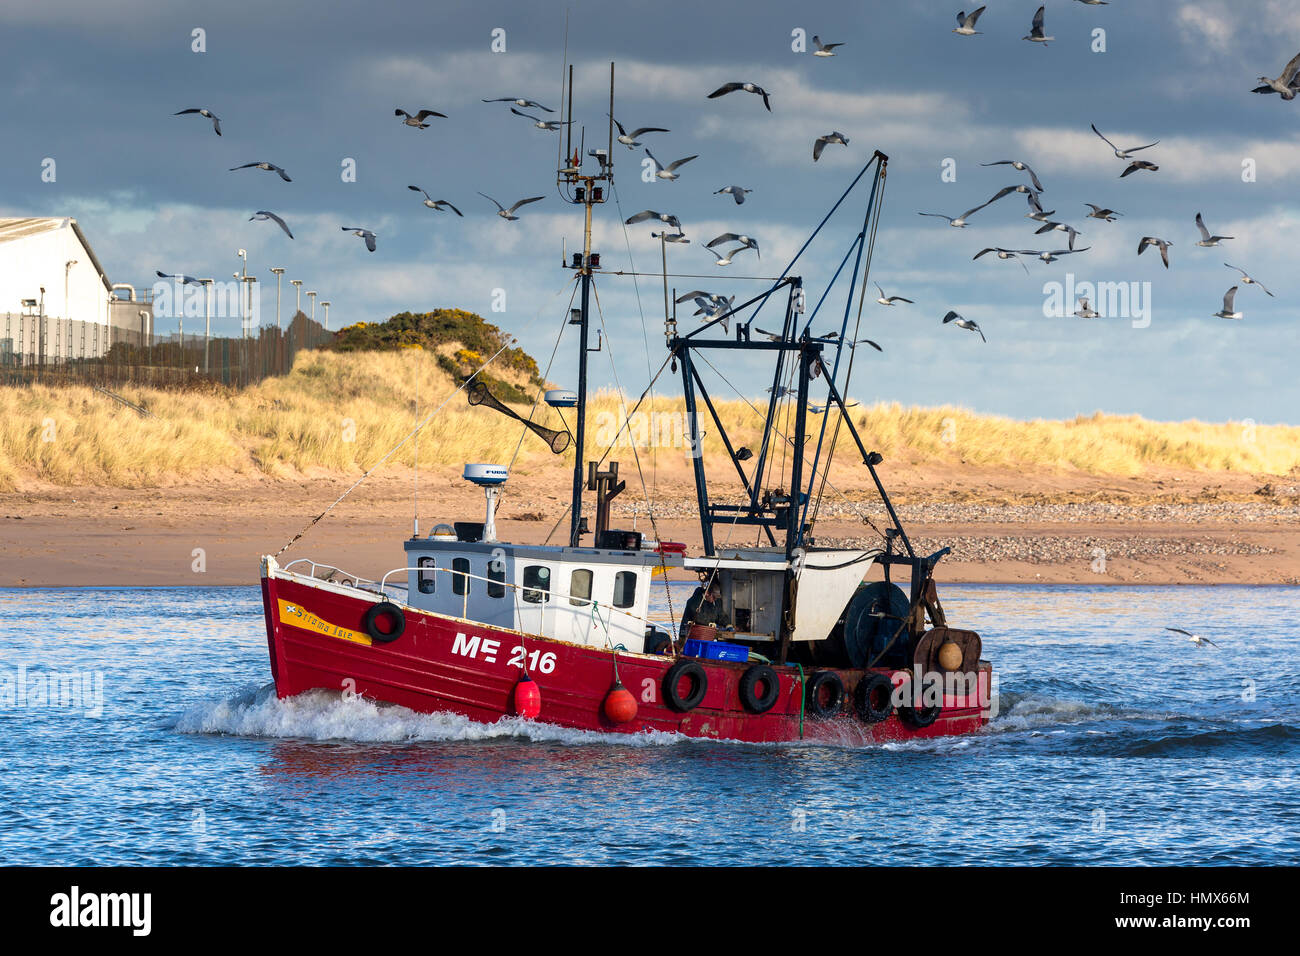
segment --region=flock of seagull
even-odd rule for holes
[[[1017,262],[1029,273],[1024,258],[1034,258],[1047,265],[1065,256],[1090,251],[1091,246],[1075,247],[1081,232],[1071,224],[1053,218],[1057,210],[1044,210],[1041,197],[1046,188],[1036,171],[1020,159],[1008,159],[979,164],[985,167],[1007,166],[1026,175],[1029,182],[1005,186],[987,200],[955,216],[923,211],[920,216],[941,219],[954,229],[968,227],[971,217],[1011,194],[1024,195],[1029,209],[1025,217],[1037,224],[1035,235],[1064,234],[1066,248],[1048,249],[984,248],[974,254],[975,261],[991,254],[1000,260]],[[655,179],[671,182],[681,179],[681,168],[699,157],[694,154],[663,164],[641,141],[646,135],[672,132],[661,126],[627,127],[610,115],[618,131],[617,142],[632,151],[640,146],[653,166]],[[546,118],[556,111],[531,98],[498,96],[481,102],[509,104],[509,113],[527,120],[540,132],[559,132],[571,121]],[[724,232],[703,245],[719,268],[731,265],[736,256],[751,250],[761,259],[759,241],[741,232]],[[1154,162],[1133,155],[1159,146],[1159,141],[1121,149],[1092,123],[1091,129],[1125,165],[1118,179],[1141,173],[1156,173],[1161,168]],[[625,226],[652,221],[661,228],[649,235],[666,243],[690,244],[677,215],[646,209],[625,219]],[[1291,59],[1277,77],[1261,76],[1252,93],[1277,94],[1284,100],[1292,100],[1300,90],[1300,54]],[[728,312],[735,298],[695,289],[676,301],[693,301],[703,322]],[[1222,308],[1213,315],[1225,319],[1242,319],[1245,314],[1234,307],[1239,285],[1256,285],[1270,297],[1274,294],[1241,268],[1224,262],[1241,277],[1224,295]],[[770,113],[772,93],[752,81],[728,81],[707,94],[707,99],[718,99],[740,91],[759,98]],[[404,126],[417,130],[429,129],[432,119],[447,119],[447,114],[424,107],[413,113],[397,107],[393,114]],[[496,215],[508,222],[518,221],[521,207],[543,200],[543,196],[526,197],[507,206],[491,196],[478,192],[496,208]],[[987,7],[981,6],[970,12],[959,12],[953,33],[966,38],[983,35],[976,27]],[[422,186],[409,185],[429,210],[463,216],[460,209],[447,199],[435,199]],[[819,161],[826,147],[833,145],[848,147],[850,140],[844,133],[834,130],[813,140],[812,162]],[[1170,267],[1171,240],[1149,235],[1140,237],[1137,255],[1156,247],[1166,269]],[[1043,5],[1033,15],[1029,33],[1022,39],[1046,45],[1056,38],[1045,33]],[[1198,211],[1193,219],[1200,234],[1199,247],[1215,247],[1235,237],[1212,234]],[[264,160],[231,167],[231,171],[253,169],[275,173],[285,184],[293,181],[283,167]],[[949,310],[941,322],[976,333],[987,343],[984,332],[977,323]],[[358,226],[341,226],[341,231],[361,239],[370,253],[376,250],[378,237],[373,230]],[[248,221],[274,222],[290,240],[295,236],[283,218],[271,210],[258,210]],[[1110,223],[1122,215],[1117,210],[1086,202],[1089,211],[1083,217]],[[222,136],[221,119],[209,108],[188,108],[173,115],[197,115],[210,121],[215,135]],[[713,195],[730,196],[739,207],[753,189],[731,183],[714,191]],[[814,34],[812,56],[820,58],[834,57],[842,42],[827,43]],[[913,304],[912,299],[886,295],[879,285],[879,305]],[[1081,298],[1074,315],[1083,318],[1099,317],[1086,298]],[[1108,0],[1076,0],[1088,6],[1107,5]],[[879,350],[877,343],[864,339],[847,345],[868,344]]]

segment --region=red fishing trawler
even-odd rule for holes
[[[589,731],[630,734],[653,732],[754,743],[809,740],[850,746],[976,732],[996,711],[994,676],[975,631],[949,626],[935,585],[934,569],[948,549],[926,556],[916,553],[879,477],[880,454],[868,451],[844,404],[853,362],[840,356],[857,338],[848,307],[860,272],[865,289],[888,159],[877,150],[780,276],[747,302],[700,295],[705,324],[679,335],[674,310],[665,313],[666,367],[680,370],[701,534],[701,553],[610,526],[613,500],[624,488],[615,461],[585,459],[589,303],[601,260],[591,247],[591,217],[613,183],[612,124],[607,148],[583,156],[567,147],[557,180],[562,196],[585,209],[584,249],[571,260],[581,304],[561,325],[576,332],[578,390],[545,392],[548,405],[573,410],[573,432],[551,430],[513,412],[472,377],[461,386],[470,402],[517,419],[560,454],[574,447],[568,544],[536,545],[499,541],[495,525],[495,501],[510,474],[502,465],[468,463],[462,476],[485,489],[486,519],[442,524],[404,541],[404,560],[382,574],[359,576],[301,558],[281,566],[277,555],[263,557],[261,580],[272,675],[281,699],[320,688],[427,712],[451,712],[484,723],[519,717]],[[847,432],[890,520],[878,547],[819,547],[811,533],[839,431]],[[863,220],[835,276],[852,259],[852,277],[839,330],[815,335],[810,329],[827,293],[808,316],[802,279],[790,270],[855,188],[870,186]],[[758,451],[734,446],[707,391],[699,362],[739,353],[769,356],[775,365]],[[691,574],[720,589],[712,626],[651,619],[652,590]],[[744,492],[728,504],[712,501],[701,443],[703,415],[707,415]],[[764,305],[784,302],[780,331],[751,341],[749,330]],[[809,428],[813,388],[825,393],[819,425]],[[732,532],[753,528],[757,544],[733,547]],[[594,528],[583,515],[588,499],[594,504]]]

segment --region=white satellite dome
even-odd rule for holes
[[[577,406],[578,397],[576,392],[566,389],[552,389],[545,392],[544,400],[549,406],[559,408],[572,408]]]
[[[504,484],[508,478],[508,469],[504,466],[496,464],[478,463],[468,463],[464,466],[463,479],[481,486],[492,486]]]

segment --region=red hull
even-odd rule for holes
[[[614,681],[613,659],[609,650],[572,644],[405,608],[405,632],[391,643],[373,643],[366,637],[363,618],[376,600],[280,577],[262,578],[272,672],[280,699],[318,688],[353,692],[366,698],[394,703],[418,712],[453,712],[483,723],[514,715],[513,692],[525,662],[542,695],[539,721],[580,730],[633,734],[654,731],[755,743],[808,740],[854,745],[972,733],[985,724],[992,667],[980,662],[978,699],[946,695],[940,717],[928,727],[914,728],[895,713],[873,725],[856,718],[849,705],[841,716],[818,720],[801,712],[803,682],[797,667],[774,667],[781,685],[776,704],[764,714],[752,714],[741,704],[739,681],[749,664],[699,660],[707,675],[707,691],[699,706],[681,714],[663,701],[663,682],[673,658],[619,652],[618,676],[638,702],[635,719],[618,725],[605,717],[603,703]],[[847,702],[862,671],[836,671],[845,684]]]

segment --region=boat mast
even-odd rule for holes
[[[614,64],[610,63],[609,113],[610,117],[607,150],[592,150],[599,169],[594,175],[582,175],[581,141],[578,150],[572,151],[573,67],[569,66],[568,126],[565,165],[558,172],[557,183],[562,193],[573,203],[581,203],[584,207],[584,236],[582,253],[574,253],[572,262],[566,266],[577,271],[580,283],[580,306],[576,324],[579,328],[578,376],[576,420],[574,432],[575,458],[572,478],[569,547],[579,547],[585,528],[582,513],[582,494],[584,486],[585,428],[588,378],[587,371],[590,296],[593,272],[600,268],[599,255],[593,255],[591,249],[593,205],[605,202],[604,185],[613,183],[612,145]]]

